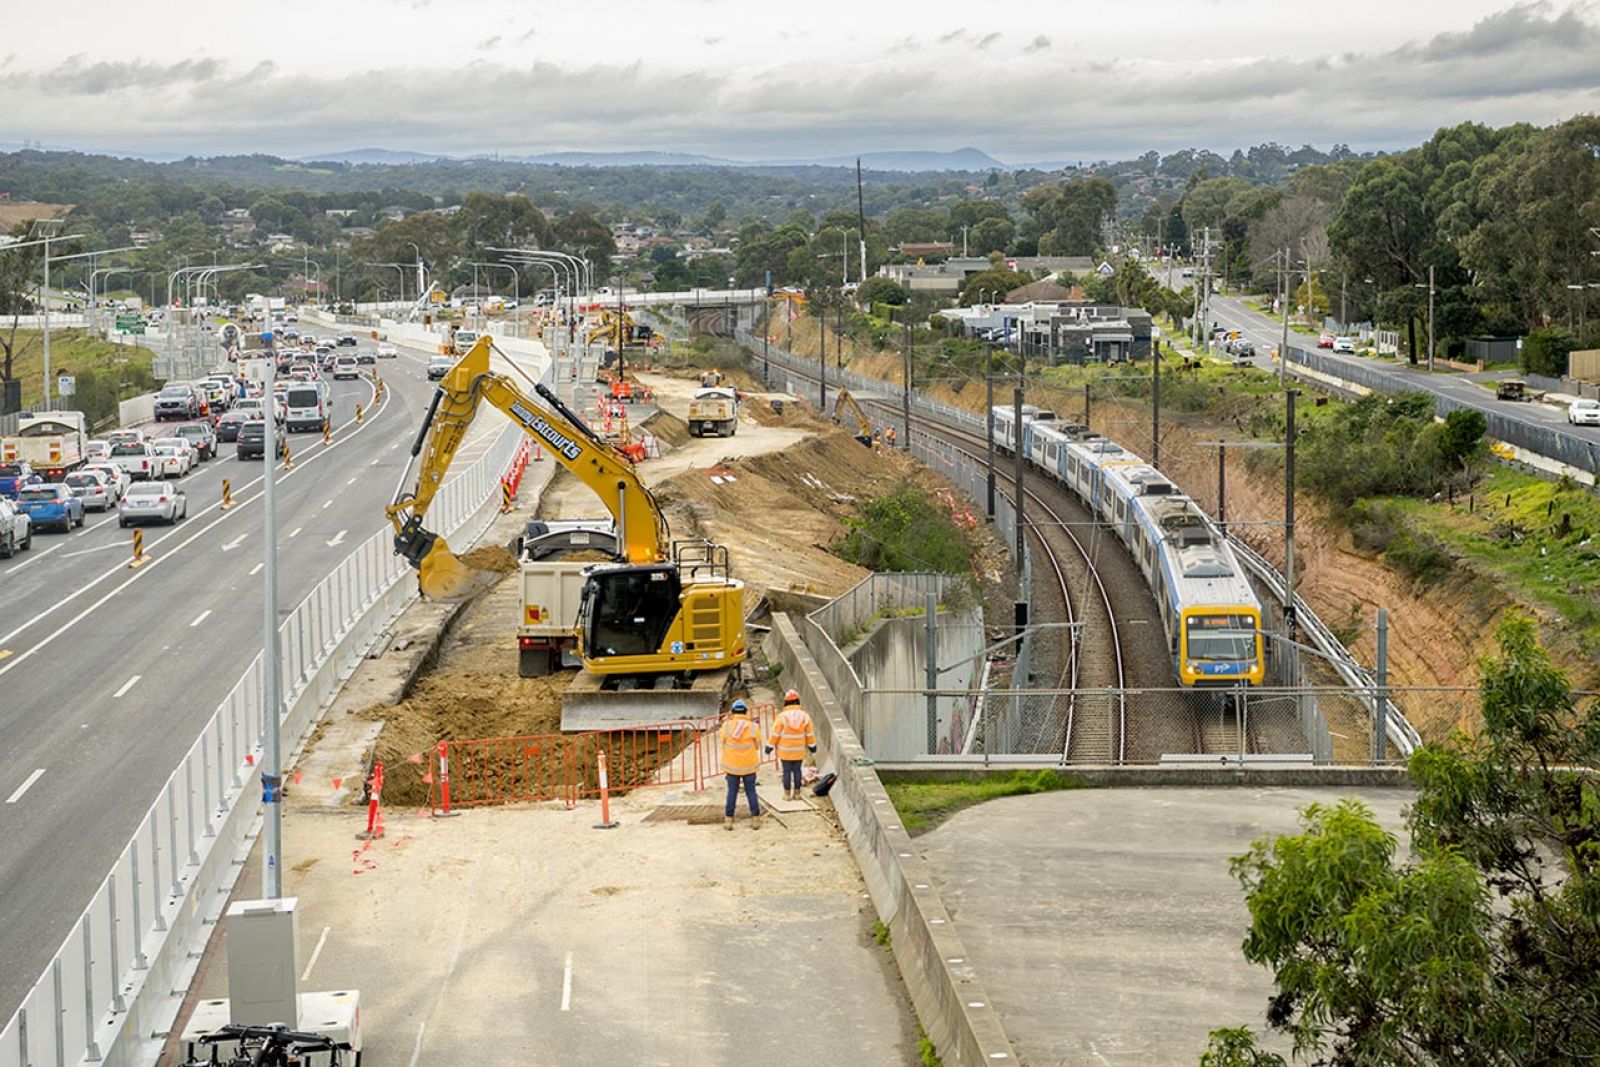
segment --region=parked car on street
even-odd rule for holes
[[[108,510],[116,501],[115,490],[106,475],[95,469],[84,469],[68,474],[63,481],[71,493],[80,500],[85,508],[103,512]]]
[[[118,526],[126,527],[135,523],[154,522],[177,523],[186,517],[186,496],[180,488],[167,481],[152,481],[134,486],[118,506]]]
[[[0,496],[0,558],[11,558],[16,552],[25,550],[31,547],[32,527],[31,517],[8,498]]]
[[[205,423],[183,424],[175,429],[174,436],[186,440],[195,451],[197,463],[209,460],[217,453],[218,434],[211,426]]]
[[[1569,404],[1567,415],[1568,423],[1575,425],[1600,425],[1600,400],[1584,398],[1575,400]]]
[[[40,529],[51,527],[67,533],[73,526],[83,526],[85,512],[83,503],[63,483],[46,483],[26,487],[22,490],[19,501],[19,507],[28,514],[34,527]]]

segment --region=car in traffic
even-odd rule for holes
[[[265,453],[265,421],[258,418],[249,420],[242,425],[236,439],[236,455],[239,460],[262,459]],[[274,435],[277,455],[282,458],[286,447],[286,438],[281,432]]]
[[[57,528],[62,532],[67,532],[74,526],[83,526],[85,511],[83,502],[72,494],[69,488],[61,483],[45,483],[28,486],[22,489],[18,503],[19,507],[28,514],[35,529]]]
[[[1254,344],[1247,340],[1240,339],[1232,344],[1231,353],[1236,359],[1247,361],[1255,356],[1256,352]]]
[[[86,462],[92,462],[109,459],[111,452],[111,446],[109,442],[104,440],[91,440],[85,444],[84,457]]]
[[[108,510],[116,501],[116,492],[109,478],[97,469],[82,469],[66,475],[63,482],[72,494],[80,500],[85,508],[103,512]]]
[[[376,357],[374,351],[370,349],[363,349],[357,352],[356,358],[359,365],[374,365],[376,362]]]
[[[210,412],[217,415],[225,409],[232,400],[233,392],[226,379],[219,381],[214,378],[207,378],[197,383],[197,387],[200,391]]]
[[[1335,338],[1332,348],[1334,353],[1355,354],[1355,346],[1353,338],[1340,336]]]
[[[1319,336],[1316,347],[1320,349],[1334,349],[1336,339],[1332,333],[1324,333]]]
[[[131,480],[126,471],[107,460],[103,462],[88,464],[80,470],[88,472],[98,472],[104,476],[111,491],[113,503],[124,495],[131,484]]]
[[[285,423],[287,430],[291,432],[320,431],[331,415],[330,393],[326,382],[319,381],[293,382],[285,391],[283,399],[286,408]]]
[[[336,358],[333,364],[332,375],[335,380],[355,380],[360,378],[359,362],[355,356],[343,355]]]
[[[200,415],[201,400],[192,386],[185,384],[169,384],[156,395],[154,415],[156,421],[193,419]]]
[[[174,436],[187,441],[194,450],[196,463],[204,462],[210,459],[216,454],[218,439],[218,435],[211,425],[204,423],[191,423],[178,426],[174,432]]]
[[[398,352],[397,346],[392,343],[384,342],[378,345],[376,352],[377,358],[384,359],[390,359],[397,358]]]
[[[456,362],[454,357],[439,355],[430,357],[427,369],[427,377],[429,381],[440,380],[449,372]]]
[[[186,496],[181,489],[167,481],[152,481],[133,486],[120,503],[118,509],[118,526],[125,528],[136,523],[159,522],[174,524],[185,519],[187,509]]]
[[[30,516],[19,508],[11,499],[0,496],[0,558],[10,558],[20,551],[26,550],[31,547],[32,527]]]
[[[1600,426],[1600,400],[1584,398],[1572,401],[1568,406],[1567,415],[1567,421],[1573,425],[1593,425]]]
[[[195,451],[184,438],[162,438],[152,442],[151,447],[155,462],[156,478],[180,478],[190,474],[196,462]]]
[[[357,337],[352,333],[346,333],[339,336],[337,342],[337,346],[342,347],[355,347],[358,343]]]
[[[149,444],[142,440],[113,444],[111,462],[126,472],[132,482],[142,481],[151,478],[155,469],[154,457]]]
[[[137,443],[143,443],[145,439],[144,433],[136,429],[120,429],[108,432],[105,439],[114,449],[118,444]]]
[[[237,438],[239,427],[252,416],[259,418],[260,412],[259,407],[251,413],[237,407],[219,417],[215,430],[215,434],[219,442],[233,443]]]
[[[16,498],[24,486],[42,480],[27,462],[0,463],[0,496]]]

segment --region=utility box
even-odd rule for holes
[[[297,930],[297,899],[241,901],[230,905],[226,917],[230,1021],[242,1025],[284,1024],[293,1029],[298,1027],[298,991],[295,952]]]

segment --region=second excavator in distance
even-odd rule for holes
[[[714,715],[738,681],[739,667],[747,655],[742,582],[730,576],[726,547],[703,540],[672,541],[664,515],[628,458],[594,432],[547,386],[532,381],[532,396],[507,374],[490,368],[491,338],[484,334],[442,379],[410,453],[421,460],[415,484],[408,492],[409,463],[395,498],[385,511],[395,531],[394,549],[418,569],[420,592],[431,600],[462,600],[486,586],[496,577],[470,569],[452,552],[442,536],[423,528],[427,512],[482,402],[497,408],[596,494],[611,515],[617,535],[617,562],[597,563],[586,572],[577,621],[578,650],[583,669],[563,696],[563,729],[588,729],[657,724]]]

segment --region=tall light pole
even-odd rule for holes
[[[43,350],[44,400],[46,405],[50,404],[52,384],[50,318],[50,267],[52,262],[63,262],[131,250],[136,246],[126,246],[61,256],[51,256],[49,252],[50,242],[66,239],[48,233],[43,238],[45,253],[43,259],[44,268],[43,309],[42,331],[43,335]]]
[[[420,252],[420,248],[417,243],[408,241],[407,243],[413,248],[416,256],[415,260],[418,298],[420,300],[425,287],[424,262]]]
[[[273,382],[276,372],[275,341],[270,328],[263,334],[267,345],[264,366],[263,395],[266,399],[264,424],[263,529],[264,648],[263,653],[264,760],[261,769],[264,831],[263,835],[262,898],[274,901],[282,896],[282,844],[281,803],[282,781],[280,741],[281,719],[280,667],[276,571],[277,557],[275,502],[275,471],[278,461]]]
[[[1413,288],[1426,289],[1428,294],[1428,318],[1427,323],[1428,353],[1427,368],[1430,373],[1434,370],[1435,342],[1435,267],[1431,264],[1428,269],[1428,281],[1426,285],[1415,282]]]

